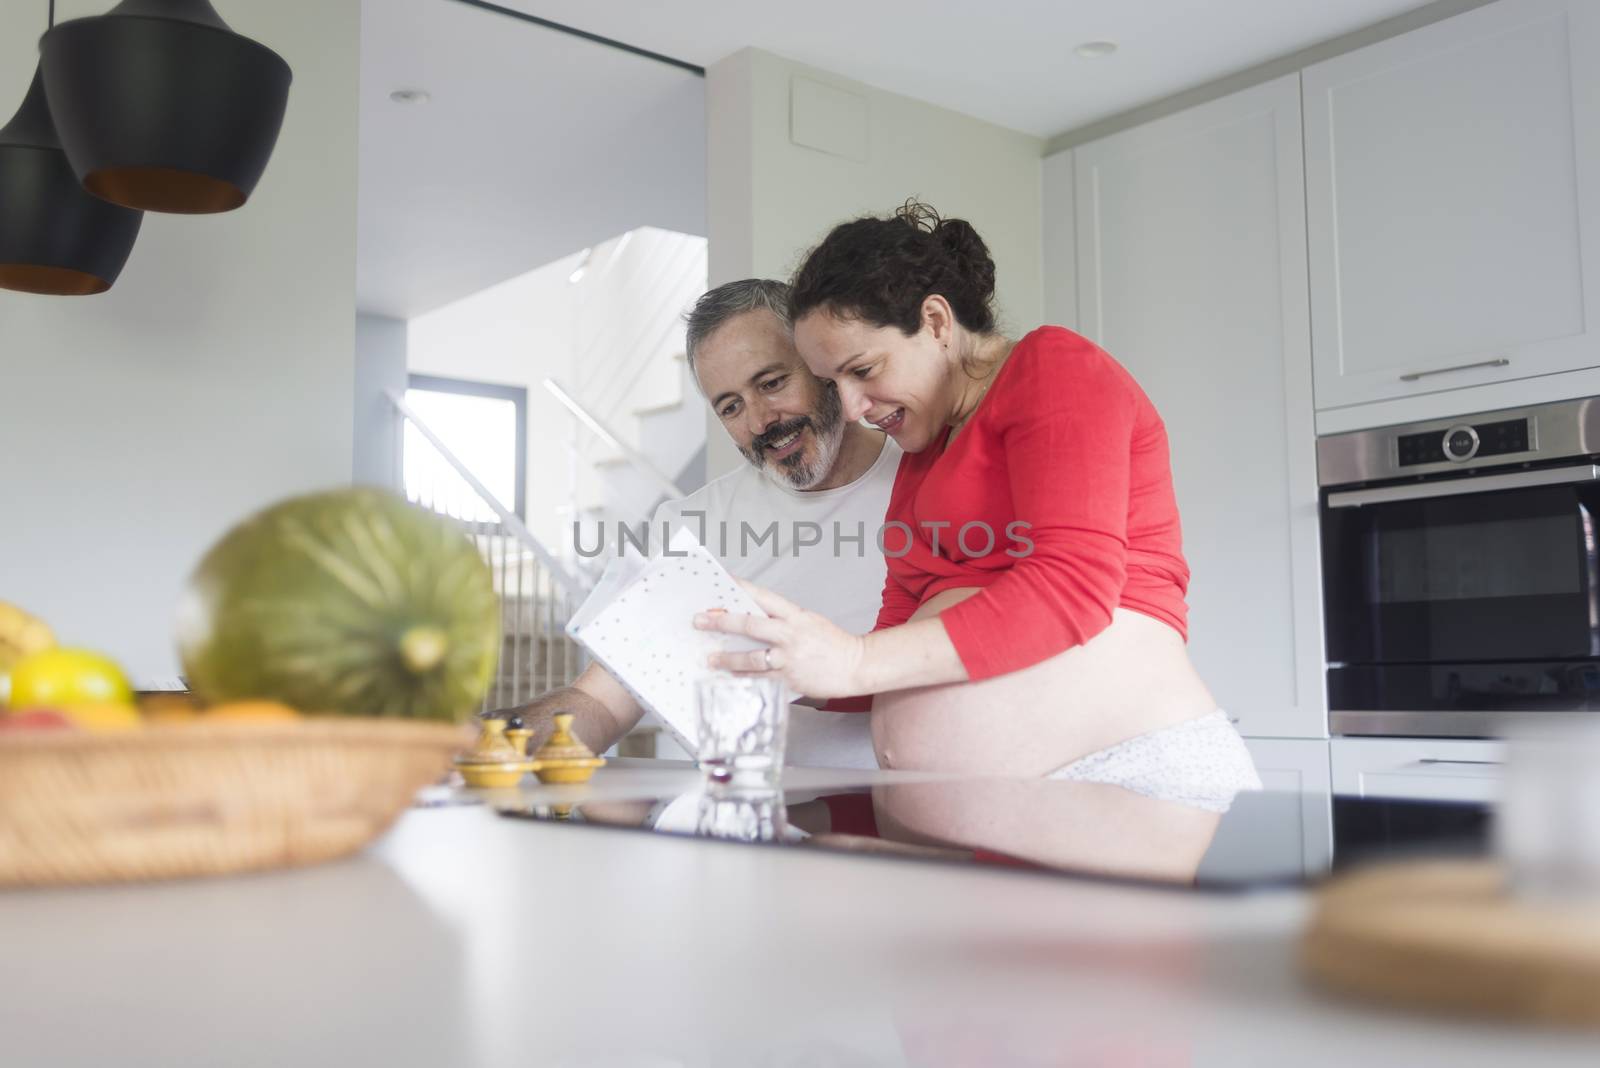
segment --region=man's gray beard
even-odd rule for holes
[[[836,390],[823,386],[821,399],[812,416],[804,421],[813,432],[817,446],[815,459],[808,463],[804,461],[805,450],[775,462],[767,460],[763,445],[754,444],[748,449],[741,449],[742,455],[767,477],[792,489],[806,490],[825,480],[831,472],[841,450],[844,433],[842,406]],[[780,426],[777,434],[767,433],[762,438],[781,437],[788,431]]]

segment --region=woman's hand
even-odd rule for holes
[[[742,636],[767,644],[767,649],[712,654],[709,666],[739,675],[782,679],[793,693],[820,698],[847,696],[867,692],[858,688],[859,673],[865,654],[865,638],[844,631],[819,614],[802,609],[781,596],[741,579],[739,584],[769,616],[764,618],[717,609],[695,615],[695,628]]]

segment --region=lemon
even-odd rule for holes
[[[120,668],[109,658],[88,650],[69,648],[50,648],[24,657],[12,667],[9,706],[14,709],[31,708],[55,708],[66,710],[79,705],[119,705],[133,707],[134,701],[131,686]]]

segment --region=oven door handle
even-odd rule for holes
[[[1591,463],[1576,466],[1471,477],[1450,480],[1329,493],[1327,503],[1329,508],[1347,508],[1394,502],[1483,493],[1513,489],[1592,482],[1600,480],[1600,466]]]

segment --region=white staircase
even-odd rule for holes
[[[600,523],[609,536],[618,524],[645,521],[668,492],[657,472],[676,484],[678,494],[698,488],[704,482],[705,408],[685,360],[683,314],[706,289],[706,243],[703,238],[644,227],[596,247],[583,277],[579,280],[578,345],[573,376],[561,385],[607,434],[596,433],[575,417],[573,445],[578,457],[572,513],[583,522]],[[603,567],[605,555],[576,565],[584,568]],[[622,449],[607,442],[608,436],[622,443]],[[593,546],[594,536],[587,536],[583,545]]]
[[[645,227],[601,243],[587,254],[578,270],[550,265],[429,314],[421,327],[425,356],[411,367],[447,377],[528,383],[531,435],[550,447],[566,441],[570,454],[532,448],[529,463],[550,463],[556,470],[541,469],[540,492],[528,492],[529,521],[545,535],[542,543],[503,502],[498,502],[395,393],[388,399],[434,454],[435,484],[410,489],[412,500],[459,521],[491,565],[503,606],[504,647],[488,707],[504,708],[571,681],[584,666],[580,649],[565,637],[563,628],[613,554],[617,529],[647,520],[661,499],[700,487],[704,480],[706,410],[685,361],[683,314],[706,289],[706,241],[702,238]],[[593,548],[599,523],[612,550],[585,559],[573,551],[573,518],[589,525],[581,545]],[[533,394],[544,380],[558,382],[567,396],[563,408],[544,396],[535,404]],[[417,345],[417,323],[412,323],[410,344]]]

